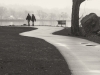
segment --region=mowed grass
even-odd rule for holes
[[[55,35],[59,35],[68,36],[68,35],[72,36],[71,33],[71,28],[69,27],[67,27],[59,31],[54,32],[53,34]]]
[[[25,27],[0,27],[0,75],[71,75],[70,71],[66,62],[58,50],[52,45],[41,39],[30,37],[21,36],[18,34],[25,31],[34,30],[37,28]]]
[[[68,36],[80,38],[85,39],[90,41],[95,42],[100,44],[100,35],[95,35],[93,34],[87,37],[83,36],[82,33],[82,28],[80,28],[80,35],[78,36],[73,36],[71,33],[71,29],[72,28],[69,27],[65,28],[59,31],[54,32],[53,34],[56,35]]]

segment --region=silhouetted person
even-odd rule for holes
[[[31,18],[32,22],[32,26],[34,26],[34,21],[36,21],[36,19],[33,13],[32,16],[32,20]]]
[[[28,22],[28,26],[30,26],[30,23],[31,17],[29,13],[26,18],[26,19]]]

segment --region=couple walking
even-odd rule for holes
[[[26,19],[28,22],[28,26],[30,26],[30,21],[32,21],[32,26],[34,26],[34,21],[36,21],[36,19],[33,13],[31,18],[30,14],[28,14],[26,18]]]

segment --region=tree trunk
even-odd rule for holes
[[[79,12],[80,4],[84,1],[86,0],[73,0],[72,13],[71,28],[71,33],[76,36],[79,35]]]

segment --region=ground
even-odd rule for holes
[[[65,28],[64,29],[53,33],[55,35],[59,35],[68,36],[81,38],[89,40],[100,44],[100,35],[94,35],[94,34],[90,36],[86,37],[81,35],[79,36],[73,36],[71,33],[71,28],[69,27]],[[80,29],[80,35],[81,33],[81,27]]]
[[[35,29],[34,30],[37,28],[25,27],[2,27],[1,25],[0,30],[0,75],[71,75],[70,71],[67,64],[65,60],[58,50],[54,46],[47,42],[41,39],[39,39],[31,37],[20,36],[19,33],[31,30]]]

